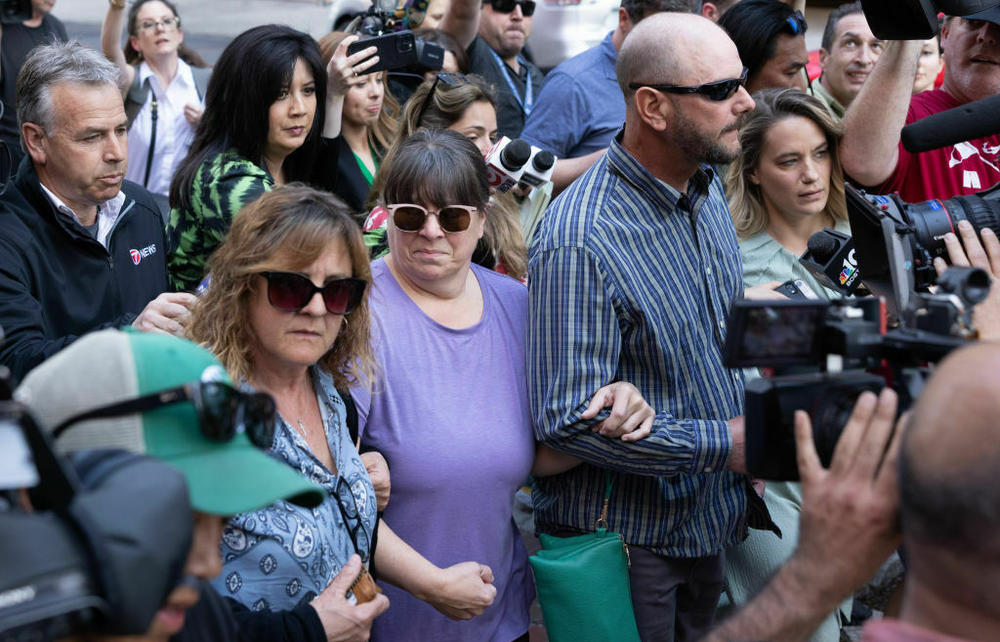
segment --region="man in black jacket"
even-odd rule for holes
[[[123,179],[127,161],[127,125],[122,99],[116,84],[118,69],[100,54],[77,43],[55,43],[36,48],[25,62],[18,79],[18,117],[26,156],[0,198],[0,325],[7,336],[0,351],[0,360],[18,378],[84,333],[100,328],[132,324],[140,329],[181,334],[194,298],[191,294],[166,294],[165,234],[157,207],[146,189]]]

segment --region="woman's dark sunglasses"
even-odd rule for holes
[[[53,429],[53,437],[57,438],[74,424],[94,419],[107,418],[148,411],[164,406],[185,401],[192,401],[198,416],[201,433],[210,441],[225,442],[232,440],[237,433],[245,432],[253,444],[265,450],[273,445],[276,415],[276,407],[272,398],[267,393],[244,393],[223,382],[204,382],[198,381],[174,388],[97,408],[71,417],[62,422]]]
[[[534,0],[488,0],[487,3],[491,5],[494,11],[505,14],[513,12],[516,6],[520,4],[522,13],[524,17],[531,17],[535,10],[536,4]]]
[[[745,66],[739,78],[727,79],[696,86],[686,86],[635,82],[628,84],[631,89],[646,87],[669,93],[682,94],[700,94],[714,101],[723,101],[733,96],[746,81],[748,71]]]
[[[458,233],[467,230],[470,225],[472,214],[478,211],[476,207],[465,205],[454,205],[446,206],[435,212],[427,209],[420,205],[403,203],[388,205],[386,207],[396,228],[404,232],[419,232],[423,227],[428,215],[432,213],[436,214],[440,228],[447,233]]]
[[[268,301],[273,307],[285,311],[299,311],[309,303],[315,293],[319,292],[329,313],[337,315],[346,315],[353,311],[361,302],[367,282],[358,278],[341,278],[328,281],[321,287],[316,285],[304,275],[291,272],[264,272],[260,274],[268,281]]]

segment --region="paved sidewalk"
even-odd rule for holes
[[[254,26],[270,23],[286,24],[319,38],[329,32],[328,15],[329,7],[310,0],[172,0],[183,19],[186,32],[226,37],[230,38]],[[103,21],[108,5],[108,0],[57,0],[52,13],[65,22],[99,26]]]

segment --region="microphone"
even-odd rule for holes
[[[533,187],[538,187],[550,181],[553,172],[556,159],[555,155],[548,151],[533,146],[531,147],[532,155],[530,161],[526,166],[520,182]]]
[[[988,136],[1000,132],[1000,95],[995,95],[932,115],[905,126],[901,132],[901,140],[905,149],[911,153],[918,153]]]
[[[829,229],[825,229],[809,237],[807,250],[798,260],[825,287],[842,292],[845,295],[853,295],[862,285],[861,276],[855,256],[854,242],[851,236]]]
[[[487,155],[486,160],[489,186],[493,188],[498,192],[507,192],[520,182],[524,174],[526,166],[532,154],[532,147],[526,142],[519,139],[512,140],[507,137],[503,137],[494,144]]]

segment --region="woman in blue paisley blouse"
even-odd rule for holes
[[[190,337],[212,349],[234,378],[252,389],[273,395],[279,415],[270,453],[328,490],[328,499],[316,509],[304,509],[285,502],[232,518],[224,533],[222,545],[224,568],[215,585],[219,593],[238,602],[237,615],[253,610],[255,629],[261,626],[259,612],[272,612],[274,631],[302,631],[297,640],[366,638],[372,619],[389,605],[384,595],[358,605],[347,591],[363,566],[376,567],[381,578],[410,592],[456,620],[480,614],[496,596],[489,567],[468,561],[441,570],[422,557],[376,519],[376,492],[349,433],[348,420],[354,409],[346,388],[357,379],[371,380],[373,367],[367,290],[371,281],[367,251],[347,207],[335,197],[295,183],[265,194],[235,217],[227,238],[209,261],[211,280],[189,325]]]

